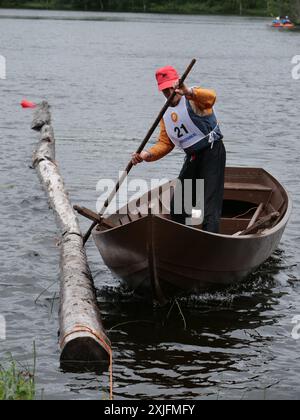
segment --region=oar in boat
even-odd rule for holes
[[[93,230],[97,225],[101,225],[102,218],[106,210],[114,198],[133,166],[132,160],[131,160],[117,183],[115,188],[105,202],[99,214],[99,221],[94,221],[84,237],[84,244],[86,243],[90,236]],[[144,149],[151,137],[170,105],[176,95],[175,90],[170,96],[166,102],[152,126],[141,144],[137,150],[136,154],[140,154]],[[193,59],[182,76],[179,81],[179,86],[182,85],[196,63],[196,59]],[[77,206],[74,206],[75,210],[79,210]]]

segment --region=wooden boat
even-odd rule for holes
[[[209,233],[201,230],[201,226],[185,226],[172,221],[166,211],[163,198],[171,189],[173,183],[170,182],[148,193],[136,201],[129,204],[104,220],[104,224],[94,229],[93,237],[97,247],[105,263],[115,275],[122,279],[130,289],[139,294],[147,294],[162,303],[178,293],[191,293],[214,289],[242,281],[254,270],[268,259],[277,248],[289,219],[292,207],[291,200],[285,189],[268,173],[262,169],[236,168],[227,168],[226,176],[224,202],[220,234]]]
[[[295,29],[297,27],[292,23],[288,24],[274,23],[273,22],[272,27],[275,28],[291,30]]]

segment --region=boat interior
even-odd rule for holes
[[[286,192],[274,178],[262,169],[236,168],[227,168],[226,172],[223,208],[221,222],[220,233],[224,235],[240,235],[254,233],[251,229],[258,224],[259,226],[261,220],[267,219],[265,224],[260,226],[259,233],[276,226],[284,216],[288,205],[288,198]],[[144,217],[153,214],[163,218],[170,219],[170,202],[177,180],[174,180],[150,191],[138,199],[121,208],[118,212],[104,219],[104,223],[100,229],[106,230],[131,223]],[[192,223],[192,227],[201,230],[202,225],[196,221]],[[199,210],[194,213],[199,217]]]

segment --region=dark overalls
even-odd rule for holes
[[[204,179],[204,213],[203,230],[214,233],[219,233],[222,212],[224,192],[224,184],[226,160],[226,152],[221,131],[217,124],[217,120],[214,113],[210,116],[199,116],[193,110],[188,100],[187,105],[189,113],[193,121],[207,137],[195,145],[190,148],[185,150],[186,156],[183,167],[179,176],[179,180],[182,184],[182,188],[176,188],[171,204],[171,214],[172,220],[182,224],[186,224],[186,219],[191,217],[191,214],[187,214],[184,210],[181,214],[175,214],[174,207],[174,200],[181,200],[182,204],[182,209],[184,209],[185,193],[183,181],[189,179],[193,181],[192,197],[190,197],[191,204],[190,208],[196,207],[196,191],[196,179]],[[209,134],[214,130],[213,139]]]

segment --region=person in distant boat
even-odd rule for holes
[[[221,131],[213,108],[216,101],[216,93],[212,90],[197,87],[191,88],[186,85],[179,87],[179,74],[173,67],[168,66],[157,70],[156,77],[159,89],[167,99],[176,90],[176,96],[161,121],[161,129],[157,143],[150,150],[144,151],[140,154],[133,154],[132,163],[136,165],[144,161],[149,162],[157,161],[171,152],[176,145],[185,152],[186,156],[184,164],[179,177],[183,188],[185,179],[192,179],[194,188],[193,195],[193,202],[195,198],[196,179],[204,179],[204,197],[205,201],[203,230],[214,233],[219,233],[223,204],[225,167],[226,163],[226,152]],[[171,204],[171,216],[174,221],[182,224],[186,224],[186,219],[192,216],[184,211],[178,215],[173,205],[179,194],[184,210],[184,187],[182,191],[177,188]]]
[[[289,17],[290,16],[281,16],[276,19],[279,23],[280,23],[284,25],[288,24],[292,24],[292,22]]]

